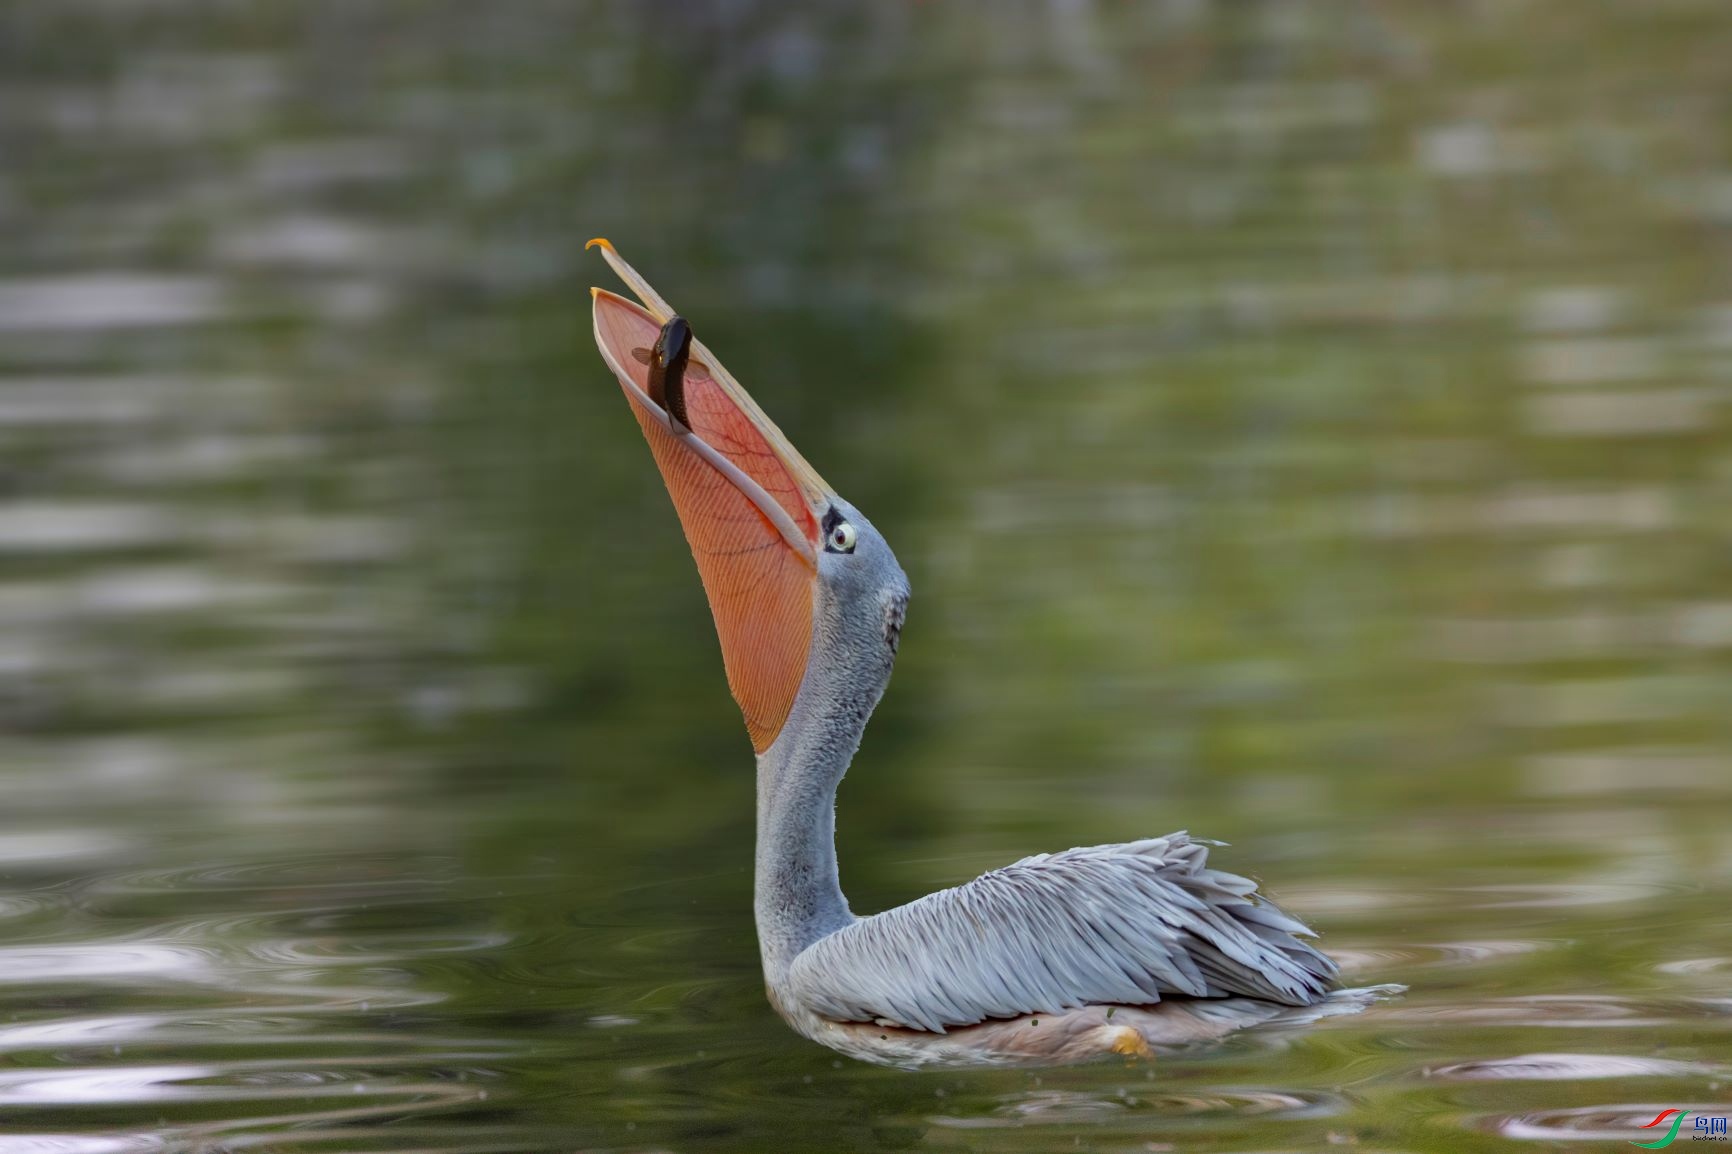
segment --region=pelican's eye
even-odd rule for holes
[[[857,530],[845,520],[839,511],[833,506],[826,511],[822,523],[825,551],[846,554],[854,552],[857,542]]]

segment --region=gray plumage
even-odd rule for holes
[[[682,325],[664,300],[602,240],[595,242],[647,307],[596,291],[596,339],[651,439],[709,586],[728,563],[727,581],[781,580],[788,570],[722,559],[785,547],[808,567],[812,591],[809,645],[797,689],[768,745],[758,744],[754,907],[767,992],[776,1009],[801,1033],[854,1057],[904,1066],[1055,1063],[1112,1053],[1148,1056],[1153,1047],[1201,1042],[1250,1025],[1301,1022],[1360,1010],[1397,987],[1334,991],[1335,964],[1306,942],[1310,930],[1258,895],[1251,880],[1207,867],[1209,844],[1182,834],[1029,857],[970,882],[865,919],[855,918],[840,887],[834,841],[835,795],[893,670],[909,586],[887,542],[865,518],[817,477],[707,349],[691,342],[711,370],[699,428],[672,414],[681,379],[650,378],[641,347],[660,326],[659,350]],[[773,613],[750,602],[742,630],[737,599],[729,604],[722,645],[744,677],[773,677],[779,668],[757,645],[792,638],[807,624],[782,601]],[[714,552],[690,520],[743,518],[742,500],[775,534],[739,554]],[[739,428],[728,420],[748,421],[763,441],[705,432]],[[711,470],[712,481],[693,487],[692,468]],[[801,524],[821,525],[821,534],[806,536]]]
[[[928,1031],[1097,1004],[1153,1004],[1177,996],[1196,998],[1250,997],[1290,1006],[1311,1004],[1328,992],[1336,972],[1332,962],[1296,936],[1310,934],[1305,926],[1256,896],[1254,882],[1206,866],[1207,846],[1180,832],[1166,837],[1038,855],[837,930],[806,948],[789,967],[786,988],[795,999],[825,1017],[841,1021],[868,1021]]]
[[[965,884],[864,919],[855,917],[841,891],[834,845],[834,799],[870,716],[889,680],[909,591],[888,544],[859,512],[838,498],[835,505],[860,534],[854,555],[820,557],[809,667],[783,733],[759,759],[756,911],[767,986],[778,1010],[802,1033],[858,1056],[905,1065],[1074,1060],[1102,1052],[1127,1027],[1150,1044],[1194,1040],[1282,1017],[1295,1007],[1363,1005],[1359,998],[1331,998],[1335,965],[1303,940],[1311,931],[1258,895],[1251,880],[1207,867],[1209,844],[1182,834],[1030,857]],[[1040,1043],[998,1027],[1048,1016]],[[1101,1008],[1125,1007],[1115,1021]]]

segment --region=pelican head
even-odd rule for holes
[[[604,358],[622,387],[665,481],[699,570],[714,618],[730,687],[760,759],[785,735],[823,733],[814,711],[874,706],[891,676],[909,585],[890,547],[870,521],[823,480],[661,296],[602,238],[590,242],[639,298],[640,304],[603,289],[592,289],[595,336]],[[795,713],[815,724],[789,726]]]

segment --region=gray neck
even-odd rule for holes
[[[772,989],[780,985],[792,960],[809,945],[855,920],[840,887],[834,837],[835,793],[859,745],[866,724],[888,681],[892,657],[880,633],[868,639],[827,613],[819,606],[807,675],[778,739],[758,759],[755,912],[766,979]]]

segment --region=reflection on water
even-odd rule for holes
[[[1567,1110],[1544,1111],[1499,1118],[1478,1119],[1481,1124],[1507,1137],[1555,1142],[1562,1140],[1620,1140],[1624,1142],[1650,1142],[1664,1137],[1664,1130],[1647,1130],[1657,1113],[1673,1107],[1634,1104]],[[1732,1106],[1709,1101],[1691,1105],[1690,1112],[1708,1115],[1725,1115],[1732,1111]]]
[[[1676,1077],[1721,1073],[1723,1069],[1708,1064],[1610,1055],[1556,1054],[1531,1054],[1511,1058],[1466,1062],[1440,1067],[1427,1071],[1429,1077],[1459,1080],[1573,1080],[1589,1078]]]
[[[1012,3],[986,22],[954,5],[625,4],[181,6],[23,0],[0,38],[0,1147],[0,1151],[1018,1149],[1452,1151],[1631,1141],[1662,1108],[1726,1112],[1732,973],[1732,596],[1727,586],[1732,324],[1723,84],[1732,20],[1715,2],[1638,7]],[[582,241],[605,232],[670,293],[805,453],[893,539],[917,589],[899,670],[838,813],[846,883],[858,909],[881,908],[1031,852],[1192,828],[1317,925],[1353,980],[1413,987],[1363,1016],[1084,1070],[911,1075],[855,1065],[795,1039],[764,1005],[750,920],[751,771],[683,541],[588,337],[583,287],[607,278]]]

